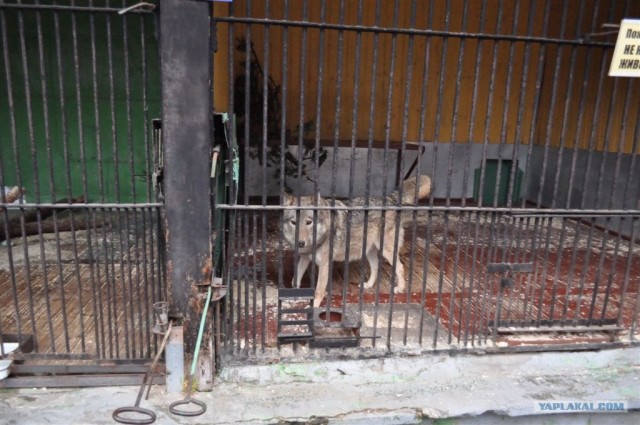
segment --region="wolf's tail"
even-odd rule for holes
[[[432,186],[431,178],[429,176],[423,175],[417,178],[415,177],[410,178],[402,182],[402,203],[405,204],[414,205],[419,200],[426,198],[431,194]],[[417,191],[415,190],[417,185]]]

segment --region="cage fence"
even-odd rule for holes
[[[218,48],[214,63],[215,96],[224,98],[235,120],[229,128],[238,142],[238,158],[232,150],[227,161],[240,160],[240,184],[230,186],[234,202],[217,203],[215,213],[226,217],[226,231],[218,235],[224,246],[224,279],[230,284],[223,310],[223,348],[230,358],[261,355],[290,346],[303,352],[307,347],[354,348],[356,353],[448,350],[453,349],[540,350],[613,345],[637,342],[638,299],[638,141],[640,137],[640,85],[636,79],[606,76],[616,34],[601,34],[601,25],[640,14],[639,5],[632,1],[454,1],[254,2],[247,0],[216,9],[213,29]]]
[[[1,356],[10,342],[20,342],[23,358],[49,362],[79,360],[95,361],[149,359],[157,346],[153,328],[153,302],[165,300],[163,237],[159,230],[161,203],[157,201],[152,176],[157,171],[154,159],[154,130],[150,121],[160,114],[160,79],[158,46],[153,15],[147,9],[119,15],[124,2],[98,0],[85,4],[9,0],[0,2],[0,170],[0,288],[0,328]]]

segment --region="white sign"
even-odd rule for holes
[[[640,20],[636,19],[623,19],[621,23],[615,48],[609,72],[609,76],[622,77],[640,77]]]

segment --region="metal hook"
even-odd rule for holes
[[[156,5],[151,3],[145,2],[141,2],[120,10],[118,12],[119,15],[123,15],[129,12],[137,9],[144,8],[148,10],[148,11],[152,11],[156,9]]]

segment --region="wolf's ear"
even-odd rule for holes
[[[324,199],[321,194],[320,191],[316,192],[316,193],[314,201],[317,200],[317,205],[321,206],[324,205]]]
[[[283,199],[283,205],[288,206],[289,206],[293,205],[295,201],[295,197],[284,191],[282,191]]]

